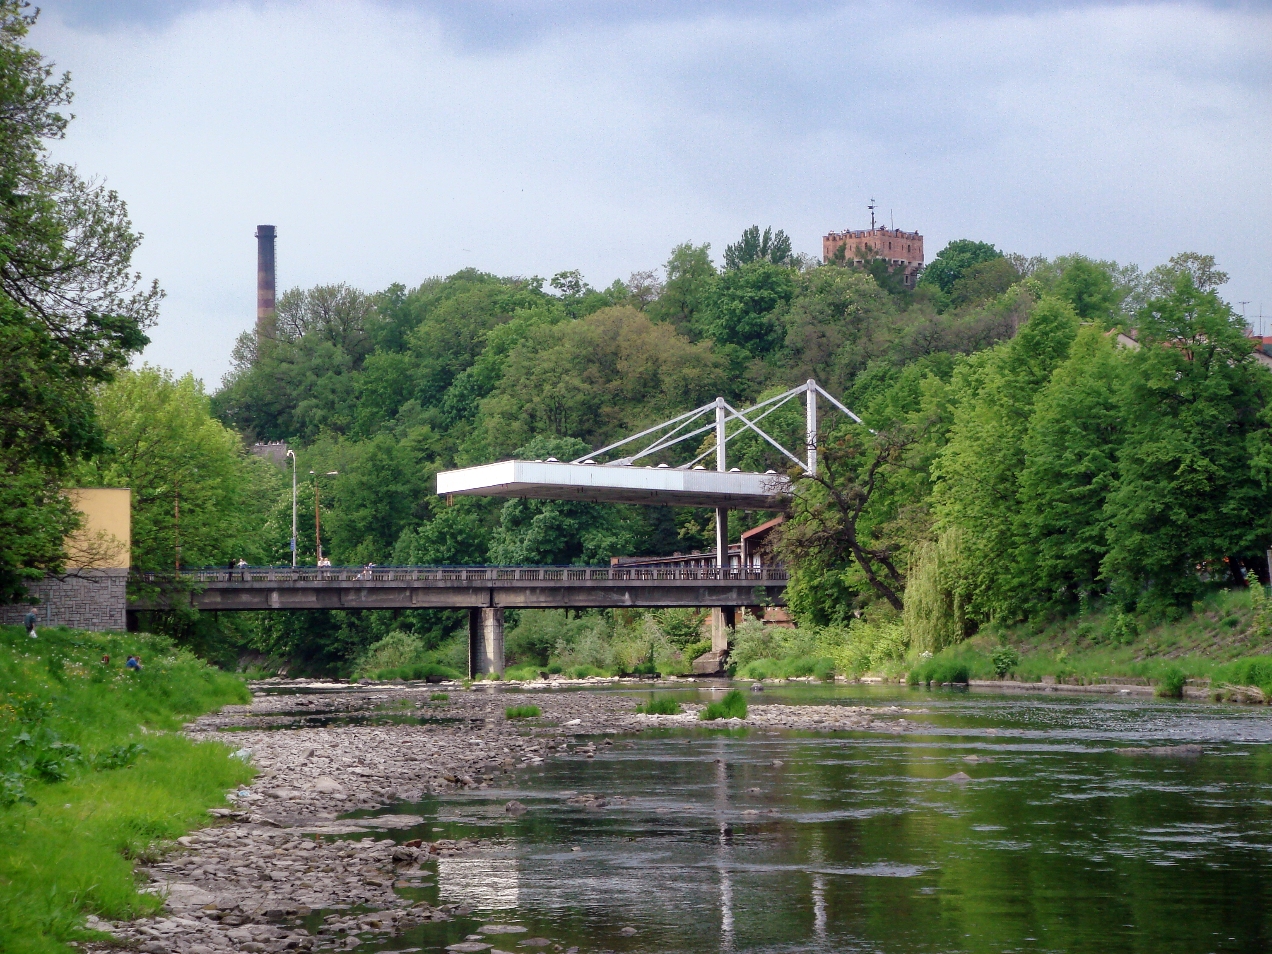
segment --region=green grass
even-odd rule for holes
[[[909,685],[939,686],[945,684],[967,684],[970,677],[968,664],[954,659],[935,657],[924,661],[909,672],[908,681]]]
[[[510,666],[504,671],[504,680],[530,681],[539,679],[541,672],[546,671],[546,668],[530,664],[520,664],[522,665]]]
[[[747,701],[741,690],[733,689],[726,693],[722,699],[711,703],[700,712],[699,719],[706,721],[735,718],[742,719],[747,718]]]
[[[1144,619],[1098,609],[1083,616],[1075,615],[1002,627],[989,626],[976,636],[937,654],[931,662],[965,665],[971,680],[1008,678],[1024,682],[1039,682],[1046,676],[1063,683],[1089,684],[1120,679],[1144,680],[1170,692],[1182,692],[1184,679],[1210,679],[1213,685],[1256,686],[1272,699],[1272,637],[1258,623],[1253,590],[1213,590],[1177,619]]]
[[[542,713],[540,707],[530,704],[505,707],[505,715],[507,719],[521,719],[539,717]]]
[[[155,857],[169,841],[208,821],[206,808],[225,804],[224,790],[252,778],[252,767],[230,756],[230,748],[217,743],[196,744],[173,732],[195,715],[224,704],[251,700],[242,679],[216,671],[163,638],[141,634],[102,634],[42,628],[39,640],[30,640],[19,627],[0,627],[0,771],[7,803],[0,810],[0,949],[8,954],[69,953],[66,942],[87,937],[81,926],[87,912],[115,920],[154,912],[161,902],[136,890],[134,861]],[[140,654],[145,668],[139,673],[124,672],[122,663],[128,654]]]
[[[636,706],[636,713],[651,715],[677,715],[682,711],[679,702],[668,696],[660,697],[655,695],[645,704]]]
[[[831,681],[835,675],[835,661],[827,657],[801,656],[783,659],[764,658],[754,660],[737,669],[738,677],[760,680],[775,678],[800,678],[813,677],[822,681]]]
[[[445,692],[434,692],[430,694],[429,701],[434,702],[445,701],[449,700],[449,694]]]
[[[430,662],[381,669],[374,672],[369,678],[379,681],[423,681],[430,677],[439,677],[444,679],[459,681],[463,676],[457,671],[440,663]]]

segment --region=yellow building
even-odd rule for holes
[[[36,612],[39,626],[61,626],[89,630],[122,630],[126,628],[127,586],[131,548],[131,490],[126,488],[76,488],[65,491],[83,517],[81,528],[65,539],[67,558],[63,574],[51,574],[29,587],[29,596],[38,602],[0,606],[0,624],[18,625],[30,609]]]

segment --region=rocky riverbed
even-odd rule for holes
[[[516,771],[565,754],[587,759],[615,736],[657,725],[694,724],[701,706],[689,703],[678,716],[636,715],[632,697],[614,692],[564,691],[558,684],[530,684],[514,695],[494,687],[426,686],[321,686],[273,681],[246,706],[229,707],[186,726],[191,738],[224,741],[260,770],[251,786],[227,793],[226,807],[211,810],[213,825],[180,839],[177,848],[143,871],[167,899],[165,916],[121,924],[90,919],[90,926],[114,934],[115,942],[153,954],[209,954],[216,951],[352,950],[376,935],[393,934],[425,921],[447,920],[471,914],[466,908],[410,901],[395,889],[427,884],[436,858],[491,849],[478,840],[395,841],[389,833],[422,824],[413,814],[347,818],[352,811],[419,801],[428,794],[509,784]],[[745,724],[773,728],[902,732],[908,728],[905,708],[753,705]],[[519,930],[516,925],[489,925],[451,948],[456,951],[497,950],[498,943],[564,949],[547,939],[500,939]],[[509,704],[535,704],[543,711],[536,719],[509,720],[504,711]],[[318,927],[310,915],[329,911]],[[110,950],[106,945],[86,944],[85,950]],[[512,800],[508,812],[524,810]]]

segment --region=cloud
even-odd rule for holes
[[[801,251],[815,252],[826,229],[860,225],[872,194],[898,226],[923,231],[931,252],[964,235],[1027,253],[1084,253],[1151,266],[1183,248],[1213,252],[1233,275],[1230,298],[1272,303],[1269,281],[1269,52],[1272,16],[1252,7],[1043,3],[1024,15],[1015,4],[605,4],[279,3],[99,4],[50,4],[32,38],[36,46],[74,74],[77,121],[55,154],[107,179],[128,201],[146,238],[137,263],[170,291],[147,359],[218,382],[235,336],[254,320],[255,225],[277,225],[280,287],[343,280],[370,290],[472,266],[504,274],[550,274],[578,266],[596,285],[660,263],[677,241],[710,241],[718,252],[752,222],[786,228]]]

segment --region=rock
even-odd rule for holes
[[[758,682],[752,684],[750,688],[750,692],[763,692],[764,690],[762,685]]]
[[[775,767],[780,767],[784,765],[784,761],[777,759],[773,759],[770,764]]]
[[[314,781],[312,788],[313,791],[320,794],[334,794],[344,792],[344,787],[338,782],[329,776],[321,776]]]
[[[475,941],[464,941],[449,945],[444,949],[455,954],[475,954],[490,950],[492,945],[486,943]]]
[[[1204,752],[1202,745],[1192,744],[1184,744],[1182,745],[1127,748],[1115,750],[1117,754],[1131,756],[1148,756],[1193,758],[1201,756]]]
[[[619,933],[624,936],[631,936],[636,934],[637,930],[633,927],[629,926],[626,926],[621,929]]]
[[[523,933],[527,931],[525,927],[516,925],[500,924],[489,924],[477,928],[478,932],[485,935]]]
[[[504,811],[509,814],[516,816],[523,814],[528,811],[527,807],[519,801],[514,799],[506,803],[504,807]]]
[[[551,940],[544,938],[530,938],[519,943],[518,947],[525,947],[534,948],[545,947],[551,944]]]
[[[953,774],[945,778],[944,780],[960,783],[971,781],[971,777],[965,773],[960,771]]]

